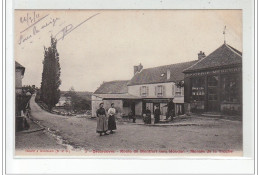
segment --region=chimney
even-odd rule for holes
[[[134,66],[134,76],[138,71],[138,66]]]
[[[201,59],[206,57],[205,53],[201,51],[198,53],[198,60],[202,60]]]
[[[143,68],[142,64],[140,63],[138,67],[138,71],[140,72]]]
[[[143,68],[142,64],[141,63],[137,66],[134,66],[134,75],[138,72],[140,72]]]

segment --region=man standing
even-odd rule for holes
[[[160,111],[159,105],[157,105],[155,110],[154,113],[154,117],[155,119],[154,124],[159,123],[160,119],[161,112]]]
[[[151,111],[147,106],[146,113],[146,121],[145,119],[146,122],[144,123],[149,124],[151,124]]]
[[[135,122],[136,120],[136,118],[132,111],[130,111],[128,115],[129,119],[129,120],[133,119],[133,123],[137,123]]]
[[[166,119],[168,120],[169,117],[171,117],[171,121],[173,121],[173,117],[175,116],[175,105],[173,101],[173,98],[171,99],[170,100],[167,106],[168,106],[167,113],[168,114]]]

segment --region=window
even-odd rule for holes
[[[196,78],[192,79],[191,84],[192,82],[192,100],[200,101],[204,101],[205,97],[205,81],[203,77],[198,77],[200,78]]]
[[[157,96],[163,96],[163,87],[164,86],[161,85],[157,86]]]
[[[140,89],[140,95],[143,96],[147,96],[148,94],[148,87],[146,86],[141,86]]]
[[[177,96],[181,96],[181,87],[177,87],[176,90],[175,95]]]
[[[226,76],[221,78],[222,86],[221,90],[222,96],[222,102],[233,102],[235,103],[239,102],[240,95],[239,90],[240,78],[237,76]]]

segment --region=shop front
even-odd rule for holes
[[[168,106],[169,101],[173,99],[171,98],[160,98],[162,99],[157,98],[155,99],[143,99],[143,105],[142,109],[143,113],[146,109],[148,109],[152,112],[152,116],[157,105],[158,106],[159,106],[160,111],[162,116],[162,118],[166,118]],[[175,104],[175,115],[179,115],[184,114],[184,103],[173,103]],[[174,102],[174,100],[172,101]]]
[[[220,112],[233,114],[241,114],[242,110],[241,103],[242,105],[242,73],[240,67],[233,68],[223,69],[216,70],[206,71],[188,74],[185,75],[186,84],[190,84],[185,90],[185,102],[189,103],[190,105],[191,112]]]
[[[201,113],[203,112],[231,114],[230,115],[242,114],[242,53],[236,50],[230,46],[224,44],[224,45],[211,54],[207,57],[206,57],[195,65],[184,71],[185,75],[184,85],[184,89],[185,93],[184,98],[185,103],[190,111],[188,112],[197,112]]]

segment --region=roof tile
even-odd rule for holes
[[[174,64],[162,66],[151,68],[144,69],[140,72],[135,74],[133,78],[129,81],[128,85],[136,85],[145,84],[160,83],[171,82],[175,82],[179,81],[184,80],[184,74],[182,73],[184,69],[185,69],[196,63],[199,60],[196,60],[192,61]],[[167,70],[170,70],[170,77],[167,81]]]
[[[226,44],[224,44],[204,58],[200,60],[196,63],[183,71],[186,72],[191,72],[206,69],[219,67],[223,67],[233,65],[242,64],[242,53],[236,49]]]
[[[96,94],[123,94],[128,92],[128,90],[127,86],[128,80],[114,80],[116,81],[105,82],[93,93]]]

